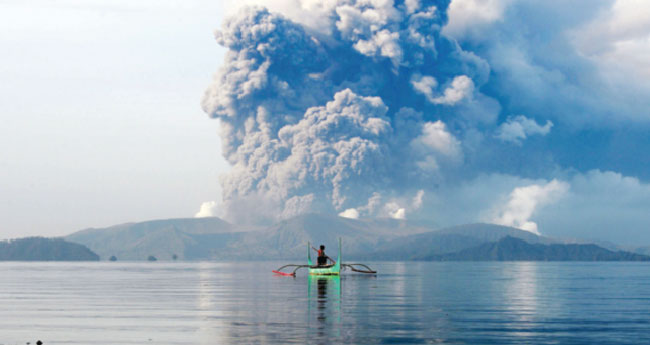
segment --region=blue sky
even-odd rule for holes
[[[307,211],[334,213],[349,217],[383,217],[426,219],[440,226],[480,221],[509,225],[552,236],[600,239],[623,243],[650,243],[650,138],[650,6],[639,0],[561,1],[479,0],[430,1],[404,0],[325,1],[303,0],[195,1],[112,1],[2,2],[0,43],[11,53],[0,56],[2,79],[0,145],[0,187],[2,237],[67,233],[80,228],[147,219],[194,216],[217,215],[234,222],[268,223]]]

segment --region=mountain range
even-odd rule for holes
[[[314,246],[324,244],[329,255],[335,258],[337,251],[337,239],[342,238],[344,260],[515,260],[536,260],[555,261],[578,260],[586,261],[599,260],[644,260],[650,257],[626,252],[573,240],[574,243],[536,235],[530,232],[510,227],[481,223],[438,229],[433,225],[409,220],[385,219],[352,219],[320,214],[304,214],[267,227],[252,228],[234,225],[218,218],[195,218],[158,220],[123,224],[105,228],[93,228],[76,232],[66,237],[67,241],[83,244],[99,255],[103,261],[114,255],[118,260],[144,260],[149,256],[154,256],[160,260],[170,260],[175,257],[184,260],[305,260],[308,242]]]
[[[506,236],[495,242],[485,243],[475,247],[448,254],[425,256],[423,260],[438,261],[650,261],[649,256],[622,251],[612,251],[593,244],[531,244],[519,238]]]

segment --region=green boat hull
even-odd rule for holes
[[[311,246],[308,242],[308,255],[309,275],[340,275],[341,266],[340,261],[341,263],[341,241],[339,238],[339,249],[338,258],[333,266],[325,267],[319,267],[314,265],[311,259]]]
[[[309,270],[309,274],[312,275],[339,275],[340,273],[340,267],[336,268],[337,267],[325,268],[311,268],[310,266]]]

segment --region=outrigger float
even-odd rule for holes
[[[308,261],[307,265],[287,264],[271,272],[279,275],[295,277],[298,270],[302,268],[307,268],[310,275],[332,276],[332,275],[336,276],[340,275],[340,273],[348,268],[354,272],[369,274],[375,274],[378,273],[366,265],[358,263],[345,264],[341,263],[341,240],[339,237],[339,246],[338,257],[335,263],[330,265],[314,265],[311,258],[311,247],[309,241],[307,244],[308,253],[307,260]],[[290,270],[293,266],[293,271],[289,272],[284,272],[281,270],[286,269]]]

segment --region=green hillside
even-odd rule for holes
[[[458,252],[449,254],[424,257],[423,260],[448,261],[650,261],[650,256],[643,255],[622,251],[614,252],[592,244],[534,244],[528,243],[521,239],[507,236],[496,242],[486,243],[475,247],[462,250]]]
[[[30,237],[4,241],[0,241],[0,261],[99,261],[99,256],[84,246],[76,243],[71,243],[59,238]]]

